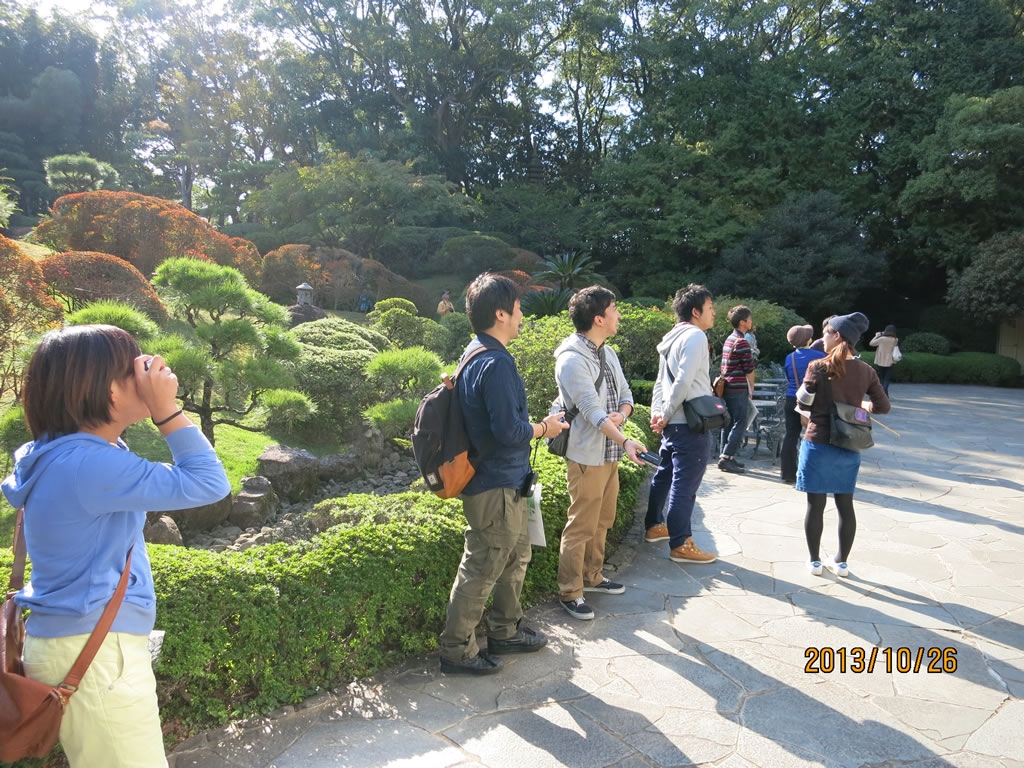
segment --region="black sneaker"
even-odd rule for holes
[[[493,654],[524,653],[538,651],[547,644],[547,638],[541,633],[526,627],[520,627],[513,637],[506,639],[499,639],[488,636],[488,653]]]
[[[722,472],[739,473],[744,473],[745,469],[741,466],[732,458],[721,458],[718,463],[718,467]]]
[[[594,612],[591,606],[588,605],[582,597],[567,601],[560,601],[562,606],[569,614],[578,619],[585,620],[590,620],[594,619]]]
[[[466,661],[454,661],[441,657],[440,662],[440,672],[449,675],[472,675],[477,676],[495,674],[499,672],[504,665],[504,661],[481,650],[476,657]]]
[[[734,458],[732,459],[735,464],[741,468],[745,468],[745,464]]]
[[[583,591],[586,592],[601,593],[613,595],[623,594],[625,591],[625,586],[621,584],[613,582],[606,578],[599,584],[594,586],[584,586]]]

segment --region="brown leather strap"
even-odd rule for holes
[[[23,522],[24,509],[20,507],[17,511],[15,526],[13,548],[14,560],[9,581],[8,592],[19,592],[24,586],[24,575],[26,564],[26,547],[24,535]]]
[[[103,642],[111,627],[125,595],[129,579],[132,554],[134,543],[128,553],[125,566],[114,594],[104,610],[88,641],[61,685],[61,693],[67,698],[74,692]]]

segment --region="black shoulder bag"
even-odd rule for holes
[[[547,439],[547,448],[550,453],[562,457],[566,455],[571,427],[562,431],[557,435]],[[600,381],[604,377],[606,369],[605,362],[605,352],[603,344],[599,351],[600,365],[598,376],[594,383],[595,388],[599,393],[600,387]],[[575,404],[565,412],[564,420],[571,425],[572,422],[579,413],[578,407]]]
[[[725,402],[722,398],[712,395],[706,395],[684,401],[683,406],[688,428],[696,434],[702,434],[719,429],[727,429],[731,424],[731,419]],[[663,356],[665,360],[665,371],[671,384],[674,384],[674,377],[671,372],[667,356]]]

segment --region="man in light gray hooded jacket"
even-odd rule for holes
[[[708,434],[692,432],[688,427],[683,405],[686,401],[711,394],[707,331],[713,326],[715,314],[711,293],[702,285],[692,284],[678,290],[672,303],[678,322],[658,343],[659,369],[652,395],[652,430],[661,433],[660,464],[652,479],[645,523],[647,543],[669,540],[671,560],[678,562],[706,563],[715,561],[715,556],[698,548],[692,540],[691,517],[697,492],[705,472],[709,451]],[[667,500],[664,523],[659,522],[661,511]]]
[[[604,577],[602,573],[607,530],[614,524],[619,485],[618,464],[624,453],[637,464],[643,463],[636,455],[647,448],[622,434],[621,427],[633,410],[633,398],[616,353],[604,342],[616,333],[620,316],[612,291],[596,285],[578,291],[569,302],[569,315],[577,331],[565,339],[555,351],[559,399],[565,410],[574,406],[580,411],[571,424],[566,455],[568,491],[571,499],[567,522],[561,537],[558,576],[560,599],[565,610],[578,619],[594,619],[594,612],[583,596],[584,592],[622,594],[626,588]]]

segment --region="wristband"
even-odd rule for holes
[[[541,423],[542,427],[542,431],[541,435],[538,436],[538,438],[543,437],[547,434],[548,425],[546,422],[542,421]]]
[[[179,409],[166,418],[160,421],[154,421],[155,426],[159,427],[164,425],[168,423],[175,418],[183,413],[182,409]]]

